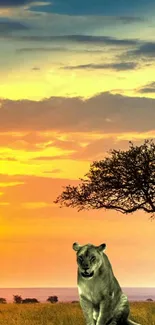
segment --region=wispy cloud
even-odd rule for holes
[[[21,182],[17,181],[13,181],[15,182],[0,182],[0,188],[4,188],[17,186],[20,185],[24,185],[24,182],[20,181]]]
[[[50,208],[54,206],[54,207],[57,206],[53,203],[43,202],[23,202],[25,203],[21,203],[22,208],[29,209],[35,209],[46,208]]]
[[[64,156],[41,156],[30,159],[33,161],[33,160],[36,161],[46,161],[59,160],[66,159],[64,158],[68,159],[69,156],[70,158],[70,154],[68,154]],[[51,169],[50,173],[53,172]],[[55,173],[55,170],[54,171]]]
[[[84,49],[86,48],[80,49],[76,49],[69,47],[62,47],[58,46],[56,47],[36,47],[20,48],[16,50],[16,53],[29,52],[69,52],[77,54],[80,53],[84,54],[85,53],[92,53],[100,54],[104,52],[104,47],[102,50],[98,49]]]
[[[143,94],[148,93],[155,93],[155,82],[150,82],[152,83],[149,83],[142,87],[138,89],[137,90],[138,93],[145,93]]]
[[[74,70],[79,69],[110,69],[118,71],[129,70],[135,70],[133,69],[137,68],[138,64],[134,62],[119,62],[121,63],[116,63],[98,64],[89,64],[73,66],[66,66],[60,69]]]
[[[41,36],[37,35],[17,36],[17,37],[19,40],[37,42],[49,42],[53,41],[66,42],[66,41],[70,42],[88,44],[98,45],[102,45],[121,46],[131,46],[136,45],[140,43],[140,40],[136,39],[124,39],[107,36],[102,36],[82,35],[78,35],[74,34],[76,35],[59,35],[51,36],[45,35]]]

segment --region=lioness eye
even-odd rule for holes
[[[96,259],[95,255],[94,257],[93,255],[91,258],[91,261],[95,261]]]

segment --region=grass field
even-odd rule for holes
[[[54,304],[46,303],[21,305],[11,303],[5,305],[0,303],[0,325],[85,325],[85,323],[81,308],[79,303],[60,303]],[[143,325],[155,325],[155,302],[130,302],[130,318],[133,320],[138,322]]]

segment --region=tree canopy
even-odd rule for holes
[[[119,150],[109,150],[109,156],[102,160],[93,162],[90,166],[89,172],[84,177],[86,178],[80,178],[81,183],[77,186],[67,185],[64,190],[57,198],[54,202],[60,204],[60,208],[64,206],[69,207],[77,208],[78,211],[86,209],[99,209],[103,208],[108,209],[113,209],[125,214],[134,212],[140,209],[150,214],[152,219],[154,217],[155,207],[155,145],[152,139],[150,140],[145,140],[143,144],[135,147],[131,141],[129,141],[129,150],[125,151]]]

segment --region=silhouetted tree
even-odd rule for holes
[[[17,303],[18,304],[22,303],[22,297],[18,295],[14,295],[13,297],[14,303]]]
[[[54,303],[58,302],[58,297],[56,296],[49,296],[47,300],[45,301],[49,302]]]
[[[153,299],[149,298],[147,299],[145,300],[147,301],[153,301]]]
[[[79,179],[83,182],[77,186],[66,186],[64,191],[57,198],[53,203],[59,203],[62,208],[62,206],[78,208],[78,212],[83,209],[99,209],[103,208],[108,209],[113,209],[125,214],[134,212],[141,209],[150,214],[152,219],[154,217],[155,207],[155,145],[152,140],[145,140],[143,145],[138,146],[134,146],[130,140],[129,144],[130,144],[129,150],[125,151],[119,150],[110,150],[109,153],[112,157],[107,157],[103,160],[93,162],[88,173],[85,175],[86,179]]]
[[[24,298],[26,299],[22,299],[22,304],[31,303],[39,303],[39,301],[35,298]]]
[[[7,302],[5,298],[0,298],[0,304],[6,304]]]

